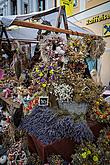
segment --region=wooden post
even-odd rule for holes
[[[59,28],[62,21],[62,7],[59,8],[58,16],[57,20],[56,27]]]
[[[61,28],[60,27],[62,21],[62,17],[63,19],[65,29],[69,30],[68,29],[68,25],[66,16],[65,7],[66,6],[61,6],[59,9],[59,11],[56,25],[57,28]],[[69,34],[66,34],[67,38],[69,38]]]
[[[62,9],[63,11],[63,18],[65,30],[66,28],[68,31],[68,24],[66,14],[65,7],[64,5]],[[66,34],[67,38],[67,39],[71,36],[69,34]]]

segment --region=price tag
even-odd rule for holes
[[[48,106],[48,96],[40,96],[39,99],[39,106]]]

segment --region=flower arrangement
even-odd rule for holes
[[[79,53],[81,55],[82,54],[83,55],[82,58],[83,60],[86,56],[86,54],[85,54],[87,47],[88,46],[84,43],[83,38],[79,37],[80,38],[70,38],[68,42],[68,46],[70,53],[70,57],[74,51],[74,53]]]
[[[87,143],[85,144],[81,144],[79,147],[79,149],[77,149],[75,154],[73,155],[72,156],[72,160],[73,158],[72,163],[74,165],[74,164],[81,165],[99,165],[100,163],[100,156],[101,158],[100,152],[95,144],[91,143]]]
[[[81,77],[82,75],[85,71],[86,65],[84,61],[85,57],[86,57],[84,53],[84,51],[81,45],[82,45],[81,40],[82,39],[73,39],[71,38],[68,43],[68,47],[67,48],[66,53],[69,57],[70,61],[69,59],[68,65],[68,69],[69,69],[76,74],[80,75]]]
[[[109,123],[110,119],[110,105],[101,97],[99,97],[95,103],[94,108],[93,106],[93,111],[95,114],[96,119],[100,122],[107,123]]]
[[[90,56],[94,58],[98,58],[104,53],[105,49],[105,44],[106,44],[102,37],[99,38],[98,36],[98,39],[94,39],[94,37],[92,37],[88,35],[84,37],[83,40],[84,44],[87,45],[86,49],[87,47],[86,53],[90,55]]]
[[[24,113],[28,114],[27,113],[31,112],[33,108],[37,105],[38,105],[38,97],[33,98],[35,99],[30,100],[26,107],[25,108],[25,105],[23,109]]]
[[[28,157],[27,164],[34,165],[38,165],[42,164],[42,162],[39,156],[37,155],[39,154],[33,153],[29,156]]]
[[[73,90],[73,88],[71,86],[64,83],[63,84],[59,84],[59,85],[54,83],[53,85],[54,87],[54,91],[55,95],[57,98],[57,100],[59,100],[63,102],[63,101],[68,102],[72,100]]]
[[[74,73],[66,71],[64,74],[66,80],[68,84],[70,84],[73,88],[73,96],[72,100],[76,101],[77,102],[81,102],[94,103],[95,99],[97,99],[97,95],[98,97],[101,93],[101,88],[96,85],[98,84],[94,84],[96,83],[92,81],[94,80],[88,78],[84,78],[79,76],[74,75]]]
[[[62,155],[52,155],[48,157],[48,160],[49,164],[47,165],[51,164],[49,165],[63,165],[64,161],[61,156]]]
[[[53,59],[57,59],[57,60],[62,57],[65,53],[66,48],[65,41],[62,37],[60,37],[57,35],[49,35],[45,37],[40,41],[40,47],[42,60],[45,62],[52,61]]]
[[[8,149],[7,154],[8,156],[8,160],[7,164],[14,164],[12,163],[16,164],[20,164],[20,163],[24,165],[28,164],[27,163],[27,157],[26,153],[23,148],[22,144],[22,140],[19,141],[15,143]]]
[[[73,159],[72,161],[73,165],[75,164],[80,165],[100,165],[104,164],[105,165],[109,165],[110,163],[110,128],[102,130],[101,129],[100,135],[98,139],[95,143],[88,142],[84,143],[77,147],[76,152],[73,156],[72,154],[72,159]]]
[[[64,138],[71,138],[76,142],[80,143],[85,141],[89,141],[93,140],[93,134],[92,132],[85,121],[78,121],[77,123],[73,120],[72,116],[68,115],[69,114],[65,115],[59,116],[59,114],[52,112],[52,109],[48,107],[38,107],[38,106],[34,108],[30,115],[27,116],[20,124],[19,129],[24,130],[28,133],[35,136],[36,137],[44,144],[46,144],[46,145],[54,142],[58,140],[60,140]]]
[[[82,101],[89,103],[93,103],[94,101],[97,97],[97,96],[101,94],[101,89],[99,88],[98,87],[93,81],[92,79],[86,78],[82,79],[84,78],[78,78],[73,82],[74,86],[74,93],[73,100],[75,100],[77,102],[84,102]]]
[[[42,63],[38,63],[34,68],[31,74],[32,79],[35,79],[36,80],[35,84],[40,91],[43,90],[48,90],[48,86],[53,82],[57,82],[58,80],[62,78],[63,73],[62,69],[58,64],[58,63],[54,61],[46,64]]]

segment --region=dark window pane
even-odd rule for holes
[[[27,14],[28,12],[28,4],[24,4],[24,14]]]
[[[45,0],[38,0],[38,7],[39,11],[45,10]]]

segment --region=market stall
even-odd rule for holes
[[[95,164],[110,163],[110,130],[109,126],[110,116],[110,106],[101,95],[103,90],[99,81],[97,81],[97,59],[103,54],[105,47],[105,43],[101,37],[90,34],[90,35],[79,32],[75,32],[67,29],[61,29],[56,27],[35,23],[14,20],[12,24],[13,25],[21,26],[55,32],[59,34],[54,34],[42,35],[42,31],[40,35],[38,51],[39,55],[33,66],[30,68],[25,66],[24,59],[20,58],[22,56],[20,51],[18,45],[15,45],[13,53],[12,68],[1,70],[0,86],[1,94],[0,92],[1,106],[1,115],[5,116],[5,122],[2,126],[3,141],[1,142],[2,146],[6,148],[5,157],[5,161],[9,164],[30,164],[34,165],[39,162],[39,165],[44,163],[57,164],[65,163],[78,164],[78,165],[86,163],[91,165]],[[59,35],[60,33],[67,34],[68,41]],[[5,143],[7,137],[9,140],[10,144]],[[68,39],[69,35],[73,35],[74,37]],[[38,154],[36,158],[33,155],[33,153]],[[54,157],[53,155],[61,155]],[[81,147],[80,152],[78,147]],[[10,138],[10,132],[12,136]]]

